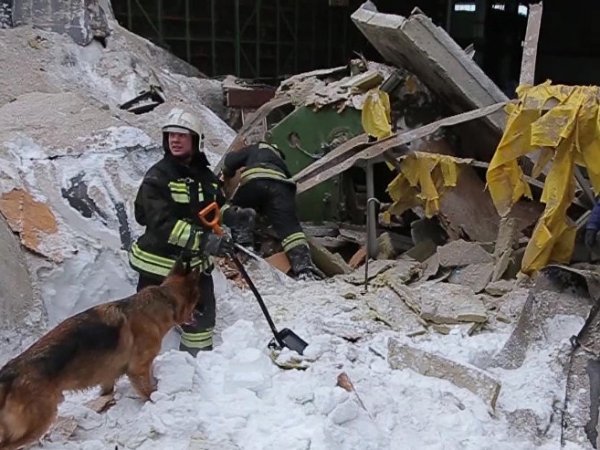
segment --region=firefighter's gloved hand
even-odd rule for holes
[[[598,230],[594,229],[586,229],[584,239],[585,244],[587,248],[591,250],[595,247],[596,243],[597,236]]]
[[[230,238],[224,235],[220,236],[213,233],[205,233],[202,237],[201,249],[202,249],[204,253],[214,256],[226,256],[233,253],[234,249],[234,245]]]

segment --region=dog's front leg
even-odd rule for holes
[[[160,349],[160,341],[156,344],[148,342],[148,346],[139,350],[133,354],[127,370],[127,374],[133,386],[136,390],[145,400],[149,400],[151,395],[156,389],[152,374],[152,365],[153,361],[158,354]]]

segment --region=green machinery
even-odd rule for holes
[[[363,133],[360,111],[350,107],[345,108],[340,114],[332,107],[325,107],[317,111],[305,106],[301,106],[288,115],[269,130],[265,136],[267,142],[277,145],[285,155],[286,161],[290,171],[294,175],[348,139]],[[312,188],[297,197],[297,208],[300,220],[308,222],[340,221],[345,219],[346,212],[343,177],[339,175]]]

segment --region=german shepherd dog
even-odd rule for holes
[[[104,396],[111,393],[118,378],[126,373],[134,388],[144,400],[148,400],[156,388],[152,373],[152,363],[160,351],[161,341],[170,328],[190,320],[200,296],[198,285],[199,271],[191,268],[180,259],[160,286],[150,286],[127,298],[96,306],[67,319],[45,335],[20,355],[8,362],[0,371],[0,450],[18,449],[39,439],[45,434],[57,416],[58,405],[63,399],[62,391],[75,391],[100,386]]]

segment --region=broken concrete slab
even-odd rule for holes
[[[411,236],[415,245],[428,239],[441,246],[446,240],[446,234],[435,218],[424,218],[422,219],[416,220],[411,223]]]
[[[348,274],[352,272],[352,269],[339,254],[335,254],[331,252],[324,247],[320,245],[312,238],[308,238],[309,245],[313,262],[325,275],[330,276],[344,274]]]
[[[488,284],[485,288],[485,292],[490,295],[500,297],[511,292],[512,291],[517,288],[516,280],[497,280],[499,281],[494,281]]]
[[[29,24],[36,28],[69,35],[78,45],[86,46],[95,38],[106,38],[111,32],[109,21],[114,19],[110,2],[105,0],[17,0],[12,3],[10,22],[12,26]]]
[[[502,218],[500,222],[499,228],[493,255],[496,260],[496,263],[491,281],[497,281],[502,277],[508,268],[513,251],[513,248],[518,241],[518,237],[519,233],[517,220],[514,218]]]
[[[366,300],[367,305],[375,314],[375,318],[381,321],[390,327],[394,331],[406,333],[412,333],[423,329],[423,325],[419,318],[398,296],[391,288],[385,287],[372,294],[368,294]]]
[[[472,264],[462,267],[456,268],[452,273],[448,279],[448,282],[470,287],[476,294],[484,290],[490,281],[494,272],[495,264],[493,263],[479,263],[477,264]]]
[[[427,282],[410,288],[401,284],[388,281],[388,285],[400,296],[405,303],[423,319],[429,322],[441,324],[458,324],[466,322],[487,322],[487,310],[482,300],[474,294],[471,288],[449,283]]]
[[[456,362],[435,354],[402,343],[394,339],[390,339],[388,343],[388,361],[391,368],[400,370],[409,369],[424,376],[428,376],[446,380],[461,388],[466,389],[478,396],[494,410],[501,387],[501,383],[485,371],[473,366]]]
[[[481,245],[473,242],[469,242],[462,240],[456,240],[438,248],[437,252],[440,260],[440,265],[444,267],[453,267],[464,266],[472,264],[477,264],[490,263],[494,262],[492,255],[483,249]]]
[[[421,265],[418,261],[404,260],[398,260],[390,262],[392,263],[389,269],[385,271],[376,279],[379,284],[385,284],[396,283],[405,284],[417,277],[421,275]]]
[[[456,113],[478,108],[507,100],[506,96],[482,70],[442,28],[435,26],[429,18],[417,10],[407,17],[370,11],[360,8],[351,15],[353,21],[370,42],[386,60],[397,66],[409,69],[416,75]],[[505,113],[499,112],[484,119],[499,134],[505,129]]]
[[[422,263],[425,267],[422,275],[421,280],[426,281],[435,276],[438,272],[440,267],[439,256],[435,253]]]
[[[397,265],[397,261],[393,260],[375,260],[369,262],[367,277],[370,280],[374,278],[380,274]],[[360,284],[364,283],[364,271],[362,268],[353,271],[352,273],[344,277],[344,280],[350,283],[355,284]],[[399,270],[409,270],[403,261],[399,266],[402,268]]]
[[[423,262],[436,253],[437,245],[430,239],[428,239],[420,242],[410,249],[401,255],[404,258],[410,258],[420,262]]]

